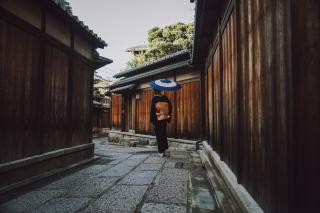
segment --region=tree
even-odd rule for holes
[[[163,28],[155,27],[148,31],[148,47],[145,53],[139,54],[133,58],[134,59],[127,64],[132,68],[139,66],[151,61],[156,60],[160,58],[165,56],[190,47],[192,43],[193,29],[193,24],[185,24],[179,22],[179,23],[167,26]]]
[[[71,14],[72,14],[72,8],[70,4],[70,3],[65,0],[56,0],[56,1],[58,4],[59,5],[66,11]]]

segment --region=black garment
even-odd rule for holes
[[[156,114],[156,104],[159,102],[167,102],[169,106],[169,115],[171,116],[172,109],[172,105],[169,100],[166,96],[154,96],[152,99],[152,101],[150,113],[150,122],[152,122],[156,136],[158,147],[159,154],[160,153],[164,153],[167,148],[168,150],[167,134],[166,132],[167,122],[170,122],[170,119],[166,120],[162,120],[158,121]]]
[[[156,125],[154,125],[154,129],[156,136],[158,148],[158,152],[160,153],[164,153],[166,149],[168,149],[167,135],[166,130],[167,125],[167,121],[163,120],[156,122]]]

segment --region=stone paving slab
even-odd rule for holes
[[[129,173],[133,168],[133,167],[125,165],[126,164],[119,164],[117,165],[116,165],[97,175],[99,177],[118,177],[123,176]]]
[[[136,170],[141,171],[158,171],[162,168],[162,164],[143,164],[139,165],[136,169]]]
[[[131,158],[127,159],[124,161],[120,163],[127,166],[135,167],[139,165],[144,159],[143,158],[141,159],[129,159]]]
[[[121,213],[134,212],[137,205],[141,202],[142,198],[147,190],[148,186],[144,185],[139,186],[127,185],[117,185],[110,190],[105,194],[96,200],[93,204],[89,205],[90,206],[81,212],[104,213]]]
[[[151,184],[154,178],[157,174],[159,172],[155,171],[136,171],[131,173],[118,183],[120,184],[124,184],[139,185],[147,185]]]
[[[188,181],[189,177],[189,173],[188,170],[182,169],[174,169],[166,168],[162,170],[161,174],[157,177],[156,182],[156,183],[169,182],[175,182],[184,181],[184,182]]]
[[[173,204],[187,204],[187,200],[188,184],[187,182],[169,182],[165,183],[162,183],[154,186],[148,194],[147,198],[147,202],[157,202]]]
[[[86,175],[70,175],[51,183],[39,189],[42,190],[56,189],[61,190],[68,190],[74,188],[76,188],[82,185],[82,183],[88,179],[88,176]]]
[[[104,157],[99,157],[101,158],[93,162],[95,165],[104,165],[108,164],[111,165],[112,160]]]
[[[123,158],[119,159],[113,160],[107,164],[114,165],[118,164],[124,161],[125,159],[126,158],[122,159]]]
[[[145,159],[151,155],[149,154],[135,154],[133,155],[129,158],[127,159]]]
[[[58,198],[51,200],[44,205],[32,212],[37,213],[72,213],[77,211],[83,207],[88,203],[90,199],[86,198]]]
[[[97,197],[104,191],[111,187],[120,177],[94,177],[89,179],[85,182],[79,187],[68,191],[63,194],[62,197],[76,197],[80,198],[89,197]]]
[[[187,212],[187,208],[183,206],[179,206],[170,204],[169,205],[165,204],[155,203],[145,203],[142,208],[141,211],[141,213],[185,213]]]
[[[133,155],[132,154],[122,153],[115,152],[111,150],[107,150],[100,149],[96,150],[95,149],[95,154],[98,155],[103,156],[114,159],[124,159],[128,158]]]
[[[166,163],[165,161],[164,168],[175,168],[175,166],[176,162],[168,161]]]
[[[93,165],[87,168],[81,170],[75,173],[77,175],[96,175],[106,170],[111,167],[113,166],[110,164],[108,165]]]
[[[162,164],[165,162],[165,158],[162,158],[157,156],[154,156],[150,157],[143,162],[145,163],[149,163],[153,164],[157,163]]]
[[[49,200],[55,198],[59,196],[64,192],[60,190],[48,190],[46,191],[36,191],[30,192],[14,199],[8,202],[1,205],[0,206],[0,212],[7,213],[31,212],[32,211]]]

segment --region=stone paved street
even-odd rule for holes
[[[63,173],[26,186],[2,196],[0,202],[0,212],[43,212],[47,213],[56,212],[112,212],[116,213],[127,212],[140,212],[144,213],[149,212],[162,212],[166,213],[171,212],[177,213],[188,212],[218,212],[217,206],[206,175],[197,152],[170,150],[169,157],[164,158],[160,158],[157,154],[155,147],[127,147],[111,145],[106,142],[106,138],[101,138],[94,141],[96,145],[95,154],[100,157],[93,163],[73,169]]]

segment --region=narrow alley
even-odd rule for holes
[[[177,213],[188,212],[218,212],[218,208],[208,182],[205,170],[203,169],[199,155],[196,151],[170,151],[170,157],[166,158],[161,158],[157,155],[155,147],[127,147],[107,144],[107,138],[94,139],[95,145],[95,153],[96,157],[94,162],[86,165],[43,180],[35,184],[28,185],[24,187],[6,194],[1,197],[0,212],[64,212],[68,213],[73,212],[171,212]]]

